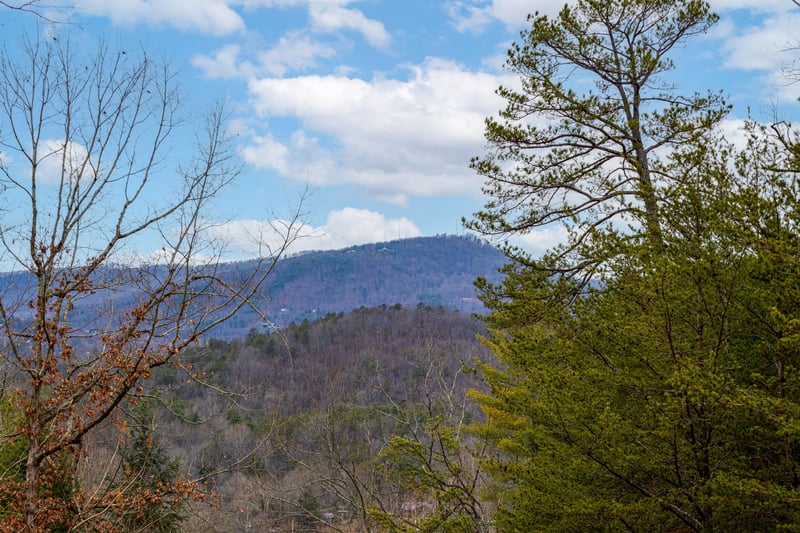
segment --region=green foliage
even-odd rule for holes
[[[501,286],[480,281],[490,333],[485,340],[501,364],[478,364],[490,390],[472,393],[486,416],[486,423],[475,426],[494,448],[483,463],[493,479],[490,496],[498,502],[497,527],[502,531],[771,531],[800,529],[800,191],[797,182],[797,132],[780,124],[770,128],[748,125],[749,147],[738,152],[710,129],[726,109],[711,97],[688,99],[662,90],[646,98],[652,87],[642,77],[660,75],[672,67],[662,54],[686,36],[703,31],[715,20],[703,2],[665,2],[656,0],[580,1],[575,8],[565,8],[556,21],[534,16],[525,45],[511,50],[510,63],[523,74],[524,96],[501,90],[509,102],[504,126],[489,121],[487,138],[499,151],[493,156],[519,165],[499,165],[493,158],[476,164],[494,182],[487,190],[494,198],[475,224],[486,232],[519,232],[555,221],[565,222],[571,231],[569,244],[535,261],[510,252],[514,259]],[[558,76],[561,67],[582,69],[598,77],[598,94],[578,95]],[[639,88],[643,102],[664,97],[663,105],[639,114],[638,121],[624,115]],[[542,130],[521,121],[528,114],[553,120],[547,110],[558,109],[562,117]],[[627,52],[607,45],[628,40]],[[624,146],[616,155],[607,143]],[[560,134],[566,148],[552,142]],[[671,148],[657,156],[654,147]]]
[[[156,419],[154,405],[147,401],[141,401],[132,406],[129,420],[130,430],[129,440],[122,452],[124,476],[121,486],[126,493],[134,496],[135,503],[123,511],[117,521],[124,531],[147,531],[164,533],[183,530],[181,525],[185,519],[182,501],[167,497],[178,477],[180,468],[180,461],[169,457],[165,446],[155,438]]]
[[[373,507],[370,511],[370,516],[383,530],[394,533],[407,532],[431,532],[440,531],[472,533],[487,530],[485,509],[478,497],[478,487],[481,477],[470,450],[466,449],[465,442],[453,420],[444,421],[439,417],[431,417],[418,429],[406,426],[407,433],[393,436],[378,458],[379,465],[390,484],[399,488],[403,501],[399,512]]]
[[[0,398],[0,522],[9,523],[21,519],[20,509],[25,477],[25,463],[28,453],[28,440],[19,430],[24,420],[24,411],[7,398]],[[42,508],[55,511],[48,526],[51,531],[67,531],[72,517],[71,501],[77,492],[80,486],[75,474],[75,461],[71,453],[49,456],[43,463],[43,483],[39,489]]]
[[[0,440],[0,475],[4,478],[12,478],[21,482],[24,478],[24,470],[23,465],[27,447],[26,439],[21,435],[17,435],[17,429],[23,417],[21,410],[5,398],[1,398],[0,403],[0,432],[2,436]]]
[[[603,287],[573,301],[565,300],[555,284],[544,279],[537,291],[514,292],[514,304],[532,311],[527,323],[510,324],[518,319],[502,310],[491,319],[502,325],[487,341],[506,368],[482,367],[492,394],[475,394],[489,421],[480,430],[496,443],[496,453],[487,463],[497,480],[511,487],[497,492],[504,504],[497,520],[507,531],[621,529],[642,531],[678,529],[740,531],[766,530],[800,521],[796,490],[799,444],[796,420],[800,414],[799,350],[787,346],[775,328],[765,329],[770,315],[754,316],[752,311],[771,307],[763,282],[752,275],[761,268],[758,256],[730,259],[731,250],[713,252],[705,247],[703,260],[693,261],[676,245],[651,262],[646,249],[630,249],[628,265],[621,265]],[[540,306],[541,293],[551,296],[550,310]]]
[[[319,502],[315,494],[310,488],[306,488],[303,492],[298,502],[298,506],[303,514],[302,519],[303,523],[309,526],[317,523],[321,520],[319,511],[320,507]]]
[[[0,403],[0,441],[0,476],[4,490],[0,496],[0,520],[4,519],[11,513],[15,513],[15,508],[17,504],[14,500],[14,494],[21,485],[25,477],[24,465],[27,452],[27,441],[23,436],[16,433],[22,417],[21,410],[13,405],[7,398],[1,398]]]
[[[566,6],[555,19],[536,14],[529,17],[531,28],[522,34],[522,39],[509,50],[507,68],[521,78],[521,91],[502,87],[497,92],[507,102],[499,120],[487,118],[486,137],[491,150],[484,158],[475,158],[471,166],[487,179],[484,191],[490,200],[467,226],[487,235],[527,232],[551,224],[566,224],[570,231],[570,243],[552,253],[560,258],[568,258],[597,231],[606,231],[630,222],[642,225],[656,246],[661,238],[658,204],[670,186],[656,154],[698,140],[723,118],[729,109],[720,94],[679,95],[665,78],[673,66],[667,54],[691,36],[705,32],[716,20],[705,2],[694,0],[579,0],[574,7]],[[602,258],[583,256],[560,268],[576,267],[585,271],[587,261],[602,262]],[[522,260],[525,254],[510,248],[507,252]],[[591,86],[583,94],[576,89]]]

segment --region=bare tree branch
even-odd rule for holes
[[[72,48],[69,39],[45,42],[31,39],[23,44],[23,59],[0,54],[0,182],[8,207],[0,213],[0,261],[20,273],[21,286],[6,288],[0,300],[2,351],[8,369],[16,374],[13,396],[26,415],[19,430],[28,440],[21,528],[27,532],[47,527],[75,510],[44,497],[48,490],[47,465],[60,457],[74,455],[89,434],[106,421],[114,420],[122,401],[140,390],[155,368],[168,364],[181,364],[180,353],[218,325],[234,316],[254,295],[301,231],[302,200],[282,228],[268,254],[255,260],[245,275],[223,265],[224,244],[215,237],[211,220],[213,200],[238,176],[240,165],[232,139],[225,132],[226,113],[221,105],[213,107],[194,133],[193,147],[181,143],[190,124],[181,117],[181,96],[169,66],[138,50],[114,50],[103,43],[92,58]],[[110,503],[93,501],[88,488],[80,507],[90,514]],[[171,171],[170,151],[194,154]],[[42,5],[32,2],[14,6],[22,10]],[[87,316],[87,309],[103,309],[101,316]]]
[[[19,2],[12,2],[0,0],[0,7],[33,15],[44,22],[56,24],[62,22],[46,14],[46,12],[56,10],[63,10],[62,7],[50,4],[40,0],[30,0]]]

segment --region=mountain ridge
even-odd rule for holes
[[[473,281],[480,276],[496,282],[502,278],[498,271],[506,262],[505,256],[494,246],[483,240],[469,236],[438,235],[431,237],[419,237],[358,245],[336,250],[308,251],[281,258],[263,286],[247,305],[226,322],[214,328],[207,336],[224,340],[242,337],[253,329],[275,329],[334,313],[349,312],[357,308],[399,305],[404,307],[437,306],[472,314],[482,312],[483,306],[477,296]],[[106,305],[115,305],[119,308],[132,308],[136,301],[136,286],[121,285],[113,301],[87,294],[72,312],[72,326],[88,332],[108,326],[100,323]],[[34,280],[28,272],[0,272],[0,296],[8,301],[24,302],[35,291]],[[233,280],[244,279],[257,260],[225,262],[220,268]],[[15,306],[14,319],[23,322],[32,320],[28,308],[20,304]],[[110,264],[97,274],[112,277],[119,266]],[[141,267],[150,270],[150,276],[158,276],[159,265]]]
[[[496,247],[481,239],[467,236],[438,235],[431,237],[418,237],[358,245],[336,250],[304,252],[281,259],[259,295],[264,307],[260,311],[269,319],[267,324],[254,311],[244,310],[220,329],[235,329],[244,335],[252,325],[259,324],[263,327],[282,327],[294,322],[321,317],[329,313],[347,312],[357,308],[399,304],[406,307],[419,305],[438,306],[470,313],[480,313],[483,308],[474,288],[474,280],[480,276],[498,282],[501,278],[498,270],[506,263],[506,258]]]

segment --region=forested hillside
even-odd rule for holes
[[[308,252],[283,258],[277,262],[269,278],[229,320],[217,325],[205,337],[223,339],[242,338],[252,328],[281,327],[307,319],[312,320],[330,313],[346,312],[359,307],[399,304],[412,307],[420,303],[460,310],[465,313],[480,313],[484,307],[477,297],[474,281],[479,276],[498,282],[505,259],[498,249],[485,241],[470,237],[438,236],[408,239],[356,246],[341,250]],[[85,294],[73,307],[70,315],[74,325],[85,331],[102,330],[108,327],[108,309],[132,309],[141,295],[135,282],[116,287],[113,294]],[[28,273],[17,272],[0,274],[0,290],[8,300],[31,298],[35,280]],[[235,282],[247,278],[256,266],[254,261],[222,263],[216,268],[226,279]],[[130,267],[110,266],[95,272],[93,279],[99,286],[130,275]],[[132,269],[135,274],[157,277],[165,274],[162,266],[154,265]],[[10,318],[21,324],[31,320],[31,310],[20,306]]]
[[[477,411],[467,402],[465,389],[481,384],[462,369],[476,357],[489,357],[475,337],[483,328],[477,320],[461,312],[422,305],[412,308],[393,305],[334,314],[272,332],[253,331],[244,338],[228,341],[213,340],[180,356],[195,374],[164,368],[154,374],[148,399],[126,407],[130,423],[153,440],[148,449],[160,452],[157,464],[179,461],[181,471],[208,483],[208,491],[216,494],[217,509],[203,503],[179,506],[185,530],[227,532],[251,529],[259,531],[311,531],[330,526],[340,531],[363,531],[382,513],[419,520],[436,505],[435,489],[423,483],[409,483],[402,470],[410,458],[399,459],[400,450],[412,443],[425,447],[443,445],[442,449],[416,458],[431,469],[445,468],[445,459],[458,466],[459,472],[442,474],[448,482],[459,478],[476,484],[463,486],[457,500],[473,505],[472,515],[453,504],[447,512],[479,521],[486,517],[477,500],[477,467],[466,451],[467,442],[458,446],[443,433],[473,421]],[[88,469],[96,471],[113,452],[101,438],[92,442]],[[153,518],[175,507],[150,509]]]
[[[344,250],[309,252],[285,258],[278,263],[272,276],[252,302],[271,324],[279,326],[363,307],[400,304],[413,307],[419,303],[459,310],[466,313],[480,313],[483,308],[473,283],[477,277],[500,280],[499,270],[506,260],[499,250],[485,241],[469,237],[438,236],[407,239],[351,247]],[[244,335],[252,327],[260,327],[265,321],[253,309],[247,308],[239,312],[237,316],[215,330],[217,338],[233,338]],[[236,271],[248,269],[249,262],[228,265]]]

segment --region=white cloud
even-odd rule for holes
[[[797,64],[797,48],[800,44],[796,29],[800,23],[800,8],[791,0],[709,0],[711,10],[720,14],[722,18],[708,33],[707,38],[715,43],[709,48],[722,53],[722,63],[726,68],[766,72],[763,78],[765,86],[769,88],[769,97],[781,99],[794,98],[795,94],[792,89],[786,90],[786,80],[781,73],[787,64]],[[526,25],[526,16],[534,11],[551,17],[556,16],[565,3],[573,4],[576,0],[544,0],[532,3],[528,0],[451,0],[446,5],[453,24],[459,32],[480,32],[495,20],[503,23],[510,29],[517,29]],[[787,49],[793,48],[792,52],[787,54]]]
[[[756,12],[784,12],[796,7],[791,0],[709,0],[710,8],[714,11],[719,12],[738,9],[743,9]]]
[[[210,78],[233,78],[242,76],[246,77],[255,72],[256,68],[252,63],[240,61],[241,46],[234,44],[229,44],[215,51],[212,56],[201,54],[195,55],[191,60],[192,64],[204,71],[205,75]]]
[[[402,204],[408,195],[428,196],[479,191],[480,181],[467,167],[469,159],[480,152],[484,144],[484,118],[500,109],[502,101],[493,94],[499,84],[514,85],[515,78],[468,71],[454,63],[438,59],[430,59],[421,65],[410,67],[411,76],[405,80],[377,77],[367,80],[337,76],[307,76],[284,79],[269,78],[251,81],[250,86],[252,105],[258,117],[288,116],[297,118],[303,126],[289,139],[280,141],[286,150],[275,148],[273,138],[259,151],[262,140],[257,140],[243,151],[247,160],[255,165],[276,170],[287,176],[310,181],[316,184],[351,183],[366,187],[372,194]],[[292,154],[288,165],[282,155]]]
[[[42,183],[59,184],[63,178],[68,181],[73,181],[85,174],[91,174],[94,170],[92,164],[87,158],[88,153],[83,145],[71,141],[66,143],[62,140],[45,140],[39,147],[40,158],[37,168],[37,178]],[[64,156],[66,149],[66,159]]]
[[[514,30],[526,24],[528,15],[538,11],[541,15],[555,16],[563,7],[567,0],[543,0],[533,3],[529,0],[493,0],[489,2],[485,0],[449,1],[446,6],[455,28],[462,32],[480,32],[494,20],[499,21],[506,25],[508,29]]]
[[[544,15],[553,16],[560,12],[566,3],[574,3],[574,1],[560,0],[540,0],[534,3],[527,0],[493,0],[491,7],[493,15],[510,27],[515,27],[525,23],[528,15],[534,12]]]
[[[319,236],[309,249],[317,249],[321,246],[333,248],[340,248],[353,245],[420,236],[421,232],[413,222],[404,217],[393,219],[386,219],[383,214],[373,211],[348,207],[341,210],[330,212],[326,224],[315,232]]]
[[[797,94],[793,73],[800,57],[800,39],[796,30],[800,22],[800,11],[791,1],[781,2],[767,1],[763,3],[743,0],[717,0],[711,5],[722,13],[722,21],[709,33],[709,38],[721,43],[718,48],[723,59],[721,64],[727,69],[755,72],[757,77],[750,75],[751,80],[760,78],[762,90],[761,101],[773,104],[796,100]]]
[[[746,128],[746,121],[741,119],[728,118],[721,121],[717,127],[717,131],[738,150],[742,150],[746,148],[748,140],[748,134]]]
[[[446,9],[451,19],[452,24],[458,32],[480,33],[495,20],[491,12],[488,8],[483,8],[476,5],[469,5],[457,0],[456,2],[450,2],[446,5]]]
[[[356,0],[238,0],[237,3],[247,8],[251,9],[263,7],[297,7],[317,4],[318,5],[346,5]]]
[[[360,10],[346,7],[353,0],[144,0],[79,0],[74,7],[86,14],[107,17],[115,24],[131,27],[139,25],[167,25],[183,30],[190,30],[212,35],[226,35],[245,31],[245,21],[236,9],[253,10],[267,8],[307,8],[311,27],[316,32],[337,32],[341,30],[351,30],[361,33],[371,45],[381,47],[387,46],[392,38],[379,20],[369,18]]]
[[[567,229],[563,226],[558,225],[545,227],[522,234],[515,235],[509,240],[512,244],[531,254],[534,257],[539,257],[549,250],[568,241],[568,234]]]
[[[109,17],[116,25],[133,26],[144,24],[160,25],[165,24],[183,30],[191,30],[213,35],[225,35],[245,30],[244,21],[230,5],[235,3],[224,0],[172,0],[168,1],[158,0],[79,0],[76,4],[76,9],[92,15]]]
[[[330,58],[336,54],[336,50],[328,44],[316,41],[306,34],[298,31],[288,33],[280,38],[274,46],[257,54],[254,60],[242,59],[242,46],[230,44],[216,50],[212,55],[198,54],[192,58],[192,64],[204,71],[205,75],[210,78],[233,78],[238,77],[247,78],[263,75],[282,77],[288,72],[300,72],[316,66],[318,58]]]
[[[451,0],[445,5],[456,29],[463,32],[477,32],[482,30],[494,20],[500,21],[510,29],[515,29],[526,24],[527,16],[535,12],[552,17],[558,14],[565,4],[574,4],[576,0],[541,0],[534,2],[527,0]],[[791,0],[708,0],[712,11],[719,12],[726,12],[734,10],[745,10],[756,13],[783,13],[797,8]]]
[[[354,245],[420,236],[421,232],[413,222],[406,218],[387,219],[383,214],[373,211],[347,207],[341,210],[330,212],[325,223],[318,227],[304,225],[298,233],[299,237],[289,249],[290,254],[303,251],[339,249]],[[268,249],[280,246],[283,236],[275,228],[285,227],[287,221],[275,220],[269,222],[254,220],[236,220],[211,228],[212,233],[217,237],[227,242],[236,258],[246,258],[265,254]]]
[[[800,23],[800,12],[765,18],[759,25],[746,27],[737,34],[729,36],[724,45],[724,51],[727,56],[725,63],[725,67],[748,70],[776,70],[787,59],[786,50],[799,44],[796,29]]]
[[[382,47],[388,46],[391,38],[381,22],[368,18],[359,10],[345,8],[341,6],[323,3],[312,3],[309,7],[309,13],[312,27],[315,31],[324,32],[335,32],[341,29],[349,29],[359,31],[372,46]]]
[[[334,153],[320,146],[317,139],[309,136],[304,131],[296,131],[291,136],[287,144],[282,143],[269,134],[262,136],[254,136],[252,144],[246,146],[241,149],[241,154],[246,161],[258,169],[273,170],[284,176],[288,176],[302,182],[320,186],[335,184],[333,177],[337,175],[337,166]]]
[[[261,67],[260,71],[269,75],[281,77],[288,71],[303,71],[316,66],[318,58],[331,58],[337,53],[332,46],[314,40],[302,32],[292,32],[281,37],[278,43],[270,49],[258,54],[259,63]]]
[[[290,165],[292,154],[289,147],[276,140],[270,135],[264,136],[255,136],[253,140],[252,144],[243,148],[241,153],[245,160],[257,168],[274,170],[284,175],[288,174],[291,170]]]

